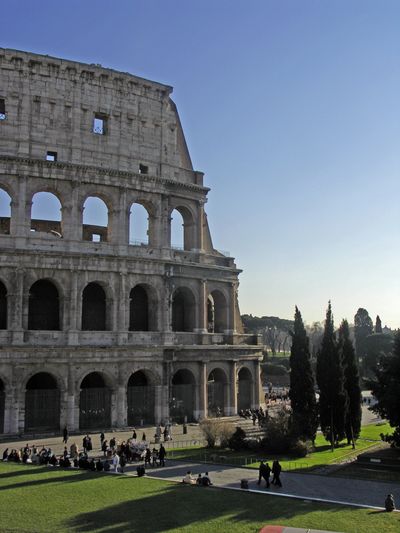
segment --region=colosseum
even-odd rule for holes
[[[158,423],[162,421],[192,421],[221,412],[230,417],[241,408],[258,406],[260,395],[260,363],[262,347],[257,336],[243,334],[237,298],[239,271],[232,256],[214,249],[204,208],[209,189],[203,185],[203,172],[194,171],[170,86],[92,64],[85,64],[31,53],[0,48],[0,250],[0,434],[35,434],[58,431],[66,425],[72,431]],[[173,227],[178,241],[171,237]]]

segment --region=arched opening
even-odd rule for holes
[[[28,315],[28,330],[59,330],[60,328],[59,306],[60,306],[58,289],[56,288],[54,284],[47,280],[39,280],[32,285],[29,292]]]
[[[129,244],[134,245],[149,245],[149,214],[146,208],[141,204],[133,203],[131,207],[129,221]]]
[[[252,375],[248,368],[243,368],[239,371],[238,378],[237,403],[237,407],[239,411],[244,410],[251,408],[252,404]]]
[[[4,284],[0,281],[0,329],[7,329],[7,290]]]
[[[82,295],[82,330],[89,331],[106,331],[106,295],[104,290],[97,282],[90,282],[84,289]]]
[[[106,385],[102,375],[97,372],[92,372],[85,377],[81,384],[79,412],[79,425],[80,429],[104,429],[111,427],[111,391]]]
[[[137,371],[130,376],[127,389],[127,401],[128,411],[127,415],[128,425],[132,425],[134,426],[146,424],[153,424],[155,419],[154,413],[155,405],[155,390],[153,385],[152,387],[144,371]]]
[[[130,291],[130,301],[129,330],[132,331],[149,331],[149,304],[147,292],[145,288],[139,285],[138,285]]]
[[[222,369],[217,368],[210,372],[208,379],[207,387],[208,403],[208,416],[220,416],[225,414],[225,410],[227,391],[227,381],[225,373]]]
[[[171,247],[175,249],[184,250],[185,248],[184,232],[185,228],[184,221],[182,214],[176,209],[174,209],[171,214]]]
[[[189,422],[194,421],[195,397],[195,379],[191,371],[182,368],[175,373],[172,379],[171,395],[169,405],[170,417],[174,422],[183,423],[185,419]]]
[[[9,194],[4,190],[0,188],[0,234],[10,234],[11,207],[11,198]]]
[[[225,297],[221,291],[215,290],[209,296],[208,300],[209,306],[209,310],[211,307],[211,316],[208,317],[212,319],[208,324],[209,332],[222,333],[228,329],[228,308]]]
[[[56,237],[62,237],[61,208],[61,204],[57,196],[49,192],[38,192],[32,196],[31,219],[31,232],[37,232],[50,233]]]
[[[86,200],[83,206],[83,240],[94,242],[106,242],[108,239],[108,209],[104,201],[98,197],[90,196]]]
[[[4,422],[5,402],[5,393],[4,384],[2,380],[0,378],[0,434],[4,432]]]
[[[47,431],[60,429],[60,392],[55,378],[50,374],[46,372],[40,372],[31,377],[26,385],[25,402],[25,431]]]
[[[179,332],[192,332],[195,327],[195,299],[193,294],[189,288],[179,288],[174,293],[172,303],[172,330]]]

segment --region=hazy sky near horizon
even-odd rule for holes
[[[109,67],[172,85],[194,167],[205,172],[205,184],[211,188],[206,209],[215,248],[229,250],[242,270],[239,293],[241,312],[292,318],[296,304],[307,322],[324,319],[327,302],[331,299],[336,323],[345,316],[351,323],[358,308],[365,306],[373,320],[378,313],[385,325],[400,327],[400,208],[400,2],[393,0],[119,0],[53,1],[3,0],[0,46],[35,52]]]

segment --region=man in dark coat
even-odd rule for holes
[[[158,453],[160,468],[161,466],[165,467],[165,460],[166,452],[165,448],[162,443],[160,446],[160,448]]]
[[[272,472],[273,476],[272,480],[272,484],[274,484],[280,487],[282,487],[282,482],[281,484],[280,476],[282,468],[279,462],[280,461],[275,460],[273,463],[272,468]]]
[[[260,485],[262,477],[266,482],[266,487],[268,488],[270,487],[269,476],[270,478],[271,469],[268,464],[262,461],[260,462],[259,471],[259,476],[258,485],[259,483]]]

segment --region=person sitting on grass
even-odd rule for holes
[[[202,476],[200,472],[198,475],[198,478],[196,480],[196,485],[201,486],[202,486]]]
[[[391,512],[395,510],[395,505],[394,498],[392,494],[388,494],[388,495],[385,500],[385,508],[387,512]]]
[[[196,483],[196,479],[192,476],[191,471],[188,471],[182,481],[184,484],[195,485]]]
[[[212,484],[207,471],[204,476],[202,478],[202,486],[207,487],[211,486]]]

